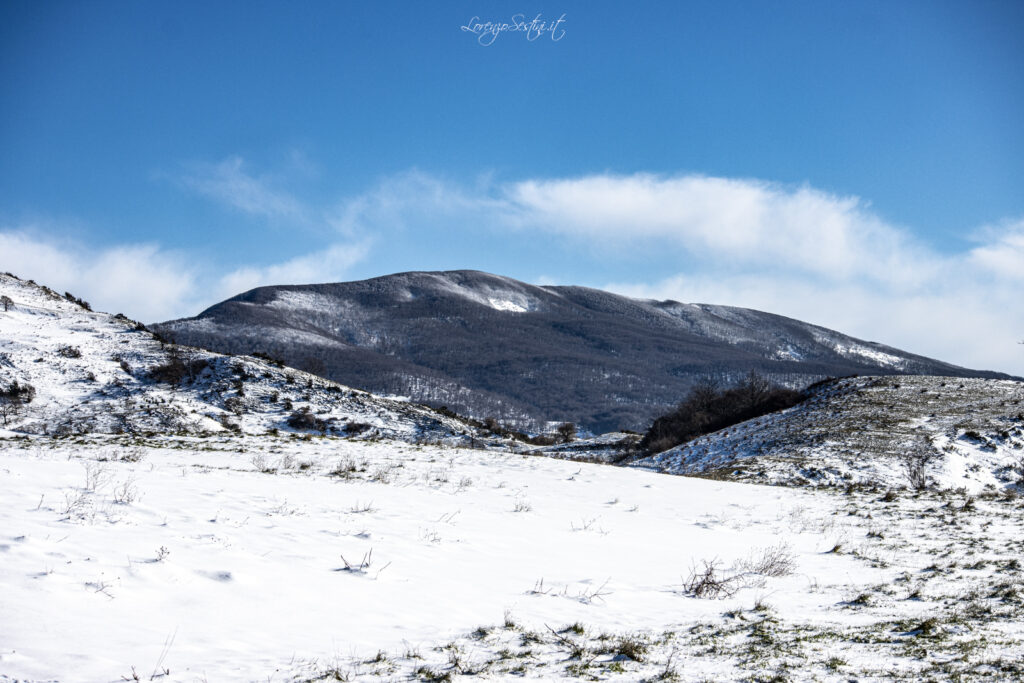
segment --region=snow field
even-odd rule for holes
[[[797,661],[818,661],[814,675],[827,678],[834,649],[868,672],[879,663],[870,650],[859,664],[842,645],[843,633],[899,618],[923,620],[936,612],[935,602],[889,598],[883,589],[903,574],[920,575],[935,549],[921,541],[931,524],[882,517],[906,513],[910,500],[884,504],[823,492],[713,481],[535,457],[387,442],[252,437],[159,439],[140,444],[96,437],[83,440],[7,439],[0,448],[0,672],[13,680],[112,681],[169,670],[160,680],[314,680],[330,671],[353,680],[445,677],[478,672],[491,678],[638,677],[668,672],[683,680],[736,678],[752,671],[797,671]],[[698,599],[682,588],[692,569],[717,558],[722,571],[766,548],[781,546],[791,555],[796,571],[783,577],[755,576],[726,600]],[[735,630],[766,622],[791,636],[803,629],[837,631],[808,654],[787,657],[785,649],[755,661],[728,648],[748,647],[750,635]],[[596,649],[630,633],[650,644],[650,654],[637,660]],[[1017,524],[978,520],[995,546],[1020,531]],[[720,651],[706,652],[694,629],[709,629]],[[926,587],[958,592],[963,581],[944,582],[942,571]],[[585,656],[574,658],[560,638],[588,643]],[[583,635],[551,634],[571,624],[582,624]],[[977,537],[979,526],[956,527],[964,538]],[[948,528],[931,539],[950,546]],[[1007,635],[1019,650],[1020,624]]]

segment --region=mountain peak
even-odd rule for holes
[[[675,404],[697,380],[710,377],[728,383],[754,370],[788,386],[801,386],[825,377],[859,374],[918,374],[993,377],[1006,375],[969,370],[789,318],[755,310],[724,306],[635,299],[596,289],[574,286],[537,286],[478,270],[407,272],[353,282],[263,287],[233,297],[190,319],[171,321],[155,327],[177,341],[218,351],[240,353],[262,352],[330,379],[382,393],[400,395],[478,416],[492,416],[524,426],[550,420],[573,421],[595,431],[644,427],[654,415]]]

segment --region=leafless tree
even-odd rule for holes
[[[568,443],[573,441],[576,435],[576,425],[570,422],[567,422],[560,425],[556,430],[558,435],[563,443]]]

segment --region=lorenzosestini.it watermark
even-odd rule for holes
[[[514,14],[509,22],[482,21],[477,15],[473,17],[461,27],[462,31],[476,35],[478,43],[485,46],[493,44],[502,33],[523,33],[527,40],[532,42],[547,34],[551,40],[556,42],[564,38],[566,17],[565,12],[556,20],[549,21],[542,18],[542,14],[538,13],[532,20],[528,20],[524,14]]]

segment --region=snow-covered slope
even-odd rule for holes
[[[419,405],[376,397],[309,374],[250,357],[234,357],[164,344],[144,327],[126,318],[92,311],[50,289],[0,273],[0,295],[10,298],[9,311],[0,306],[0,392],[10,393],[13,386],[30,390],[1,403],[0,429],[39,434],[117,433],[128,432],[192,433],[236,430],[260,434],[274,429],[330,433],[367,438],[440,439],[461,438],[470,431],[464,423]],[[292,419],[307,411],[304,421]]]
[[[1024,612],[1020,499],[933,493],[887,497],[862,491],[765,487],[522,455],[402,443],[224,434],[207,438],[115,436],[0,439],[0,682],[208,681],[601,680],[616,681],[910,681],[955,679],[1019,680],[1024,674]],[[722,585],[697,581],[709,568]]]
[[[863,377],[828,381],[816,389],[811,399],[786,411],[751,420],[636,462],[639,466],[677,474],[711,475],[758,482],[803,485],[873,484],[885,487],[913,485],[916,464],[919,484],[976,491],[1020,486],[1024,481],[1024,382],[1005,380],[906,376],[902,377]]]

